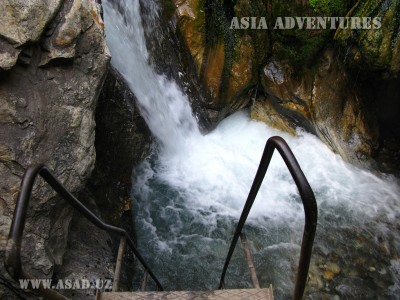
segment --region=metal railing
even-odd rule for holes
[[[18,282],[19,279],[33,279],[31,275],[24,271],[21,264],[21,249],[23,233],[29,204],[35,180],[39,175],[65,200],[82,214],[87,219],[96,226],[101,229],[120,236],[122,240],[124,238],[134,254],[154,281],[159,290],[163,290],[162,286],[154,274],[150,269],[136,248],[133,241],[124,229],[107,224],[102,221],[76,198],[56,179],[45,165],[40,164],[38,165],[29,167],[25,172],[21,184],[21,188],[16,205],[7,244],[6,251],[5,266],[9,274]],[[41,287],[39,293],[49,299],[67,299],[55,291]]]
[[[250,191],[234,234],[224,266],[220,281],[219,289],[224,288],[224,281],[226,272],[239,237],[258,192],[269,166],[274,150],[277,149],[284,161],[299,191],[302,201],[305,213],[305,223],[301,248],[298,270],[293,298],[294,300],[302,299],[306,285],[314,238],[317,224],[317,205],[314,194],[307,180],[291,150],[283,138],[276,136],[268,139],[253,183]]]

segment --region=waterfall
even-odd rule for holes
[[[137,98],[140,111],[153,134],[164,146],[172,151],[179,149],[190,140],[200,135],[197,123],[192,113],[187,97],[182,92],[174,81],[169,80],[164,76],[156,73],[148,61],[149,55],[146,44],[140,11],[140,5],[139,0],[120,0],[116,1],[104,1],[107,43],[112,55],[112,64],[122,75]],[[149,18],[155,19],[157,15],[157,7],[154,1],[148,1]]]
[[[253,180],[266,141],[270,136],[279,135],[285,138],[298,160],[316,195],[319,208],[319,219],[310,272],[308,295],[316,299],[337,297],[370,299],[379,298],[396,299],[400,292],[400,239],[398,232],[400,225],[400,187],[396,178],[382,174],[374,174],[347,164],[337,155],[333,153],[313,135],[298,130],[296,138],[250,119],[247,111],[241,111],[224,120],[213,132],[204,136],[200,134],[186,97],[176,84],[161,74],[157,74],[149,63],[138,0],[104,1],[107,42],[112,55],[112,63],[124,77],[137,97],[141,112],[155,137],[161,145],[134,171],[132,194],[136,200],[134,209],[139,248],[167,290],[216,289],[231,238]],[[273,284],[277,299],[290,298],[294,283],[304,219],[304,215],[296,187],[281,158],[275,154],[249,217],[245,230],[254,252],[255,264],[262,287]],[[229,269],[226,284],[232,288],[246,288],[250,286],[246,265],[238,245]],[[157,6],[154,0],[146,3],[152,21],[157,22]]]

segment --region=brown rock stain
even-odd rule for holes
[[[209,91],[216,104],[220,101],[219,96],[220,87],[221,83],[221,79],[223,71],[225,56],[225,51],[223,42],[219,44],[209,50],[209,51],[205,66],[206,66],[204,71],[203,80]]]
[[[238,54],[239,58],[234,61],[231,68],[229,81],[226,98],[228,102],[233,100],[244,88],[248,86],[252,79],[252,68],[254,53],[253,46],[247,37],[240,42],[240,44],[238,47]]]

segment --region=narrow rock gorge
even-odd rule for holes
[[[227,245],[209,237],[209,223],[225,223],[226,227],[215,229],[218,235],[228,236],[237,210],[247,193],[235,189],[254,174],[254,170],[243,171],[258,154],[233,142],[241,139],[256,149],[253,136],[263,139],[253,127],[249,135],[237,135],[225,127],[251,124],[241,112],[217,129],[223,120],[244,108],[248,109],[250,117],[278,130],[289,139],[297,135],[303,138],[304,131],[315,135],[307,138],[310,148],[301,148],[293,138],[292,143],[304,157],[306,168],[312,171],[310,149],[318,147],[315,136],[346,161],[371,173],[400,175],[400,0],[353,0],[349,1],[309,0],[282,1],[264,0],[243,1],[231,0],[140,0],[141,28],[148,53],[143,62],[123,61],[142,77],[150,88],[143,92],[156,102],[162,96],[172,103],[178,98],[180,112],[171,116],[160,108],[160,125],[167,125],[174,118],[172,133],[166,130],[157,135],[149,129],[147,121],[153,117],[143,104],[137,103],[142,91],[132,89],[133,84],[110,63],[111,55],[107,45],[101,0],[0,0],[0,179],[0,299],[37,299],[37,295],[19,288],[4,268],[4,251],[22,176],[26,167],[39,162],[46,164],[58,179],[86,205],[106,222],[126,228],[134,237],[133,214],[140,216],[140,222],[165,229],[170,214],[180,220],[181,204],[191,198],[189,213],[181,218],[203,218],[207,226],[198,236],[204,237],[204,249],[216,247],[220,255]],[[57,196],[42,180],[38,180],[32,199],[25,230],[23,249],[23,266],[37,278],[113,278],[118,240],[94,227]],[[396,180],[380,181],[357,170],[353,186],[361,198],[366,198],[364,184],[371,184],[388,204],[367,212],[372,219],[390,216],[373,228],[379,230],[376,245],[369,241],[363,232],[355,234],[363,250],[355,271],[349,267],[338,268],[342,257],[326,245],[342,237],[353,238],[351,229],[323,224],[338,235],[331,238],[319,233],[323,244],[316,246],[317,259],[310,271],[310,291],[318,294],[338,274],[368,273],[377,278],[372,262],[367,271],[363,268],[368,249],[385,254],[384,262],[371,258],[374,264],[381,264],[386,276],[375,285],[396,292],[397,241],[395,235],[397,214],[384,211],[395,207]],[[287,16],[338,16],[380,18],[382,27],[359,30],[348,28],[306,30],[297,28],[282,30],[274,28],[276,18]],[[345,218],[357,220],[354,226],[364,227],[365,216],[352,206],[349,210],[357,216],[335,208],[347,207],[347,194],[342,194],[330,204],[324,202],[332,193],[313,177],[328,219],[339,211]],[[159,240],[152,230],[138,231],[149,235],[148,243],[168,245],[202,227],[201,221],[166,232],[168,238],[177,233],[176,240]],[[232,29],[232,19],[245,17],[266,18],[261,29]],[[135,272],[133,258],[128,254],[123,275],[122,290],[130,290]],[[105,0],[127,24],[129,18],[125,1]],[[278,223],[293,212],[293,201],[280,195],[288,206],[277,214]],[[88,291],[64,291],[67,297],[84,298]],[[152,204],[157,215],[154,225],[146,213]],[[284,180],[286,175],[277,172],[280,187],[290,189]],[[352,168],[337,162],[338,172],[353,172]],[[346,285],[338,280],[336,292],[344,296],[352,293],[338,289]],[[195,285],[202,265],[189,281]],[[289,256],[295,256],[292,249],[278,249]],[[365,290],[356,295],[375,295],[376,291]],[[327,178],[334,183],[348,184],[336,178]],[[204,194],[211,203],[209,208],[203,201]],[[254,232],[265,231],[262,223]],[[206,260],[213,255],[199,253]],[[270,127],[265,133],[278,134]],[[210,173],[211,179],[199,176]],[[345,257],[350,263],[355,257]]]

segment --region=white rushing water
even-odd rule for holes
[[[316,195],[319,208],[319,219],[311,269],[311,280],[308,293],[318,295],[346,295],[349,299],[381,296],[395,299],[399,292],[400,240],[398,233],[400,226],[400,189],[397,180],[389,176],[377,176],[346,164],[315,137],[301,131],[294,137],[270,128],[264,124],[250,120],[247,111],[241,111],[223,121],[213,132],[204,136],[200,134],[186,97],[175,83],[156,73],[148,63],[148,55],[140,17],[138,0],[118,1],[119,10],[109,0],[104,2],[107,41],[112,55],[112,63],[123,75],[138,99],[141,111],[159,144],[133,175],[133,188],[139,247],[166,289],[211,289],[216,288],[235,225],[239,217],[259,163],[266,140],[275,134],[285,138],[298,160]],[[279,156],[275,154],[269,170],[250,214],[246,231],[252,243],[257,270],[262,286],[273,284],[279,299],[288,297],[293,287],[304,220],[304,214],[296,187]],[[240,251],[236,251],[226,279],[228,287],[249,287],[249,282],[246,267]],[[329,279],[330,271],[334,279]],[[156,13],[150,17],[156,19]]]
[[[166,148],[172,151],[177,147],[194,137],[200,135],[195,118],[191,115],[191,109],[186,96],[181,92],[175,82],[169,80],[164,76],[155,73],[147,61],[149,56],[146,45],[140,12],[139,0],[106,1],[103,3],[105,15],[107,42],[112,55],[112,64],[123,76],[139,101],[139,106],[141,113],[152,132]],[[148,1],[149,9],[154,1]],[[155,18],[154,14],[149,17]]]

